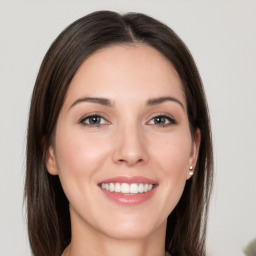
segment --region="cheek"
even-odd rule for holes
[[[186,182],[190,156],[191,150],[192,140],[189,132],[183,132],[179,133],[178,132],[167,134],[152,138],[148,147],[150,149],[149,153],[151,156],[151,165],[152,169],[157,171],[157,177],[159,178],[160,184],[158,189],[157,208],[155,211],[156,216],[161,216],[160,221],[166,219],[176,206],[181,198]]]
[[[104,165],[109,154],[109,144],[103,143],[101,139],[98,140],[94,137],[86,135],[84,132],[74,132],[62,129],[59,133],[58,138],[56,135],[56,148],[57,156],[56,154],[57,165],[59,169],[59,176],[65,195],[66,195],[71,206],[79,212],[84,212],[83,206],[89,204],[93,204],[92,200],[95,197],[93,188],[95,187],[97,175],[95,175],[102,165]]]
[[[191,153],[192,142],[190,134],[181,134],[180,136],[174,135],[176,136],[170,136],[159,142],[155,147],[156,150],[154,152],[155,156],[154,158],[158,160],[158,164],[162,166],[162,171],[167,175],[175,175],[179,176],[186,175],[188,166],[189,166],[189,161]]]
[[[83,187],[85,182],[89,183],[94,181],[94,174],[105,161],[109,153],[108,144],[104,144],[100,139],[98,141],[94,136],[93,138],[87,134],[83,133],[83,131],[74,133],[74,132],[66,130],[62,130],[56,138],[56,150],[57,154],[56,156],[57,164],[59,171],[59,176],[64,190],[70,187]]]
[[[171,211],[173,209],[179,200],[183,192],[185,184],[186,184],[188,169],[190,158],[192,141],[190,133],[184,133],[179,136],[170,136],[161,142],[162,146],[158,144],[155,148],[158,148],[154,152],[154,156],[156,168],[159,170],[159,175],[161,180],[164,181],[162,185],[163,187],[163,192],[167,201],[165,203],[171,207]]]
[[[56,138],[57,151],[57,162],[59,165],[61,171],[78,172],[89,172],[98,162],[98,161],[102,156],[106,150],[100,141],[94,138],[90,138],[90,136],[86,135],[81,131],[74,133],[66,131],[62,132],[60,136]]]

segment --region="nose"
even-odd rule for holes
[[[114,146],[115,144],[113,155],[113,161],[118,164],[121,164],[129,166],[140,165],[145,164],[148,160],[148,155],[146,147],[146,141],[145,136],[141,130],[137,127],[126,127],[119,130],[114,139],[115,141]]]

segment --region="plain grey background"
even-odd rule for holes
[[[45,53],[52,42],[65,27],[75,20],[93,11],[105,9],[117,11],[123,13],[130,11],[143,12],[160,20],[172,28],[185,42],[191,51],[199,68],[204,84],[209,103],[213,133],[215,156],[215,182],[209,219],[209,227],[207,245],[209,256],[238,256],[243,255],[242,251],[249,241],[256,237],[256,166],[256,60],[256,1],[243,0],[239,1],[229,0],[202,1],[196,0],[157,0],[116,1],[112,0],[76,1],[67,0],[57,1],[41,1],[37,0],[25,1],[6,1],[0,0],[0,161],[1,165],[0,192],[0,255],[10,256],[23,255],[30,255],[25,222],[25,212],[22,207],[25,166],[25,141],[28,109],[32,90],[39,67]]]

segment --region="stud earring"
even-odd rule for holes
[[[189,174],[191,177],[193,174],[193,169],[192,164],[189,168],[190,171]]]

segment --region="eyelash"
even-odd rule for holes
[[[105,119],[102,115],[98,114],[91,114],[82,118],[80,121],[81,124],[88,127],[95,128],[95,127],[98,128],[102,126],[108,125],[111,123]],[[166,124],[149,124],[151,125],[155,125],[159,127],[168,127],[172,125],[177,124],[177,121],[171,116],[164,114],[159,114],[161,115],[157,115],[151,118],[149,122],[146,123],[148,123],[155,119],[155,122],[157,118],[163,118],[169,122]],[[103,118],[104,122],[103,124],[99,123],[93,123],[95,124],[87,123],[85,122],[91,118],[100,118],[101,122]]]
[[[152,118],[151,118],[149,122],[153,120],[156,120],[156,118],[162,118],[166,119],[169,123],[165,124],[152,124],[160,127],[168,127],[172,125],[177,124],[177,121],[171,116],[164,114],[160,114],[158,115],[157,115]]]
[[[80,122],[82,125],[93,128],[93,127],[97,127],[96,128],[110,124],[111,123],[107,121],[102,115],[98,114],[92,114],[88,115],[82,118]],[[91,123],[87,123],[85,122],[91,118],[99,118],[105,120],[106,123],[103,124],[99,123],[89,124]]]

